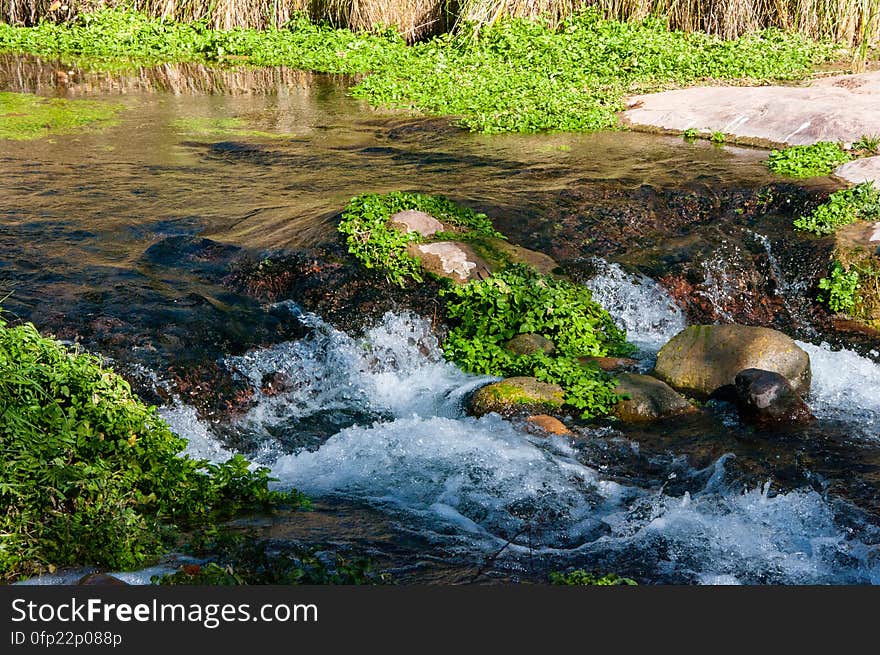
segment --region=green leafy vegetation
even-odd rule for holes
[[[632,348],[626,341],[624,332],[615,326],[610,316],[592,297],[588,289],[570,282],[540,275],[525,265],[513,265],[489,278],[452,288],[444,292],[449,298],[447,312],[453,324],[443,348],[446,357],[468,371],[499,376],[532,376],[542,381],[560,384],[566,393],[565,402],[580,410],[585,419],[607,414],[620,397],[614,393],[615,383],[611,376],[594,366],[582,365],[578,357],[632,354]],[[554,342],[554,354],[516,355],[505,347],[507,341],[522,333],[538,334]]]
[[[565,574],[555,571],[549,574],[550,583],[554,585],[579,586],[637,586],[637,581],[611,573],[602,575],[586,571],[582,569],[577,569]]]
[[[726,142],[726,135],[722,132],[716,131],[711,133],[710,138],[710,142],[718,144],[722,144]]]
[[[875,135],[864,135],[858,140],[852,144],[852,150],[864,155],[875,155],[880,153],[880,135],[873,134]]]
[[[176,572],[162,576],[154,576],[153,582],[162,585],[349,585],[385,584],[391,581],[389,575],[377,571],[374,562],[368,558],[293,544],[263,539],[252,533],[218,531],[215,538],[201,546],[198,555],[211,560],[205,563],[184,565]]]
[[[421,266],[418,260],[407,253],[407,246],[411,243],[425,241],[417,232],[405,232],[390,227],[389,218],[396,213],[407,210],[418,210],[428,213],[454,233],[442,232],[436,235],[437,240],[452,237],[458,240],[467,240],[482,237],[500,237],[485,214],[480,214],[458,205],[444,197],[402,192],[394,192],[386,194],[364,194],[353,199],[344,212],[338,230],[347,236],[348,249],[365,267],[382,270],[390,282],[404,286],[407,280],[423,281]]]
[[[839,262],[833,262],[829,278],[822,278],[819,282],[820,292],[818,298],[821,302],[826,302],[832,311],[848,313],[853,311],[859,299],[858,292],[861,286],[858,270],[846,270]]]
[[[268,469],[251,470],[246,460],[238,455],[219,465],[181,455],[187,442],[172,433],[153,408],[140,403],[124,380],[102,366],[98,357],[72,352],[52,339],[41,336],[31,324],[12,327],[0,318],[0,579],[11,579],[64,565],[95,565],[119,570],[137,568],[161,553],[180,527],[197,525],[248,508],[267,508],[282,503],[298,506],[306,502],[298,492],[285,493],[268,490]]]
[[[767,161],[768,168],[773,172],[784,175],[801,178],[829,175],[838,166],[852,159],[851,155],[838,144],[833,142],[819,142],[811,145],[790,147],[780,150],[772,150]]]
[[[102,102],[43,97],[31,94],[22,93],[0,92],[0,139],[17,140],[30,140],[73,131],[92,125],[109,125],[120,110],[119,106]]]
[[[832,234],[840,227],[862,220],[875,220],[880,219],[880,190],[876,189],[870,181],[847,189],[840,190],[831,194],[826,202],[817,207],[812,213],[804,217],[799,218],[794,221],[795,228],[813,233],[820,236]]]
[[[500,19],[478,29],[461,26],[459,30],[410,46],[394,31],[367,34],[315,25],[299,15],[283,29],[216,31],[208,28],[205,22],[175,23],[115,9],[80,15],[71,25],[43,23],[31,29],[0,25],[0,51],[28,52],[45,56],[77,56],[151,63],[166,61],[245,61],[254,65],[281,65],[326,73],[370,73],[350,91],[374,104],[460,117],[462,126],[480,132],[589,131],[616,128],[624,94],[708,80],[789,80],[804,77],[814,65],[831,57],[835,49],[795,34],[770,29],[729,41],[705,34],[671,31],[658,19],[630,23],[604,19],[592,9],[574,14],[552,27],[540,21]]]

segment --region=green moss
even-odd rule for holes
[[[42,138],[52,135],[72,132],[94,124],[111,125],[121,106],[101,102],[82,100],[71,100],[56,98],[48,98],[30,94],[20,93],[0,92],[0,139],[17,140],[29,140]]]
[[[625,22],[602,19],[596,11],[578,12],[553,29],[539,21],[504,18],[478,30],[467,28],[408,47],[397,33],[365,34],[314,25],[302,17],[295,17],[285,29],[214,31],[202,23],[180,24],[113,9],[81,15],[72,25],[43,23],[31,29],[0,25],[0,51],[27,52],[44,56],[90,56],[109,62],[122,60],[149,63],[169,61],[222,61],[240,57],[257,66],[281,65],[318,72],[368,75],[352,88],[352,94],[376,105],[415,109],[428,114],[458,116],[464,127],[481,132],[590,131],[615,128],[625,94],[710,80],[790,80],[804,77],[814,65],[831,57],[836,50],[798,35],[771,29],[730,41],[704,34],[669,31],[659,19]]]
[[[269,132],[251,129],[246,121],[239,118],[190,118],[186,119],[179,119],[172,122],[172,126],[176,131],[186,134],[198,136],[225,138],[230,137],[245,138],[249,137],[267,139],[290,138],[291,135]]]
[[[582,569],[577,569],[565,574],[555,571],[549,574],[550,583],[554,585],[577,586],[637,586],[636,581],[611,573],[603,575],[586,571]]]

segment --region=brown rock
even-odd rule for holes
[[[775,372],[784,376],[798,393],[805,394],[809,391],[811,377],[809,356],[786,334],[767,328],[732,324],[728,325],[702,325],[690,326],[671,339],[658,353],[654,374],[675,389],[699,399],[707,398],[718,389],[733,384],[737,373],[750,367]]]
[[[559,419],[545,414],[531,415],[525,420],[529,423],[549,434],[556,435],[567,435],[572,433]]]
[[[616,376],[618,384],[615,393],[628,395],[629,399],[619,401],[612,410],[614,415],[622,421],[632,423],[647,422],[659,419],[693,412],[697,411],[695,407],[683,397],[665,383],[651,376],[629,373],[621,373]]]
[[[735,379],[735,385],[737,397],[737,407],[740,417],[745,421],[763,427],[779,425],[803,424],[815,420],[807,405],[791,386],[786,378],[777,373],[755,369],[747,369],[738,373]]]
[[[425,237],[429,237],[440,231],[444,230],[443,224],[428,213],[417,210],[406,210],[393,214],[389,219],[389,225],[405,232],[416,232]]]
[[[595,365],[606,372],[627,371],[635,370],[639,366],[639,362],[634,359],[622,357],[608,357],[584,356],[577,359],[583,365]]]
[[[476,391],[471,397],[469,405],[470,414],[480,416],[494,412],[506,417],[525,414],[532,415],[560,408],[564,402],[564,391],[560,386],[539,381],[532,377],[514,377],[484,386]]]
[[[84,576],[78,580],[76,584],[82,586],[127,586],[129,584],[111,575],[103,573],[92,573]]]
[[[541,335],[529,333],[517,335],[506,343],[505,347],[516,355],[530,355],[539,353],[552,354],[555,350],[555,346],[553,342]]]

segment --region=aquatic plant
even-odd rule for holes
[[[389,224],[389,218],[396,213],[407,210],[418,210],[430,214],[450,229],[455,230],[454,239],[465,240],[481,237],[503,238],[494,228],[486,215],[474,212],[443,197],[415,193],[393,192],[386,194],[364,194],[354,198],[343,213],[337,230],[348,236],[346,240],[350,252],[366,267],[383,271],[390,282],[403,286],[408,279],[419,282],[423,281],[421,266],[418,260],[407,253],[407,245],[425,240],[418,232],[405,232],[392,228]],[[450,235],[438,232],[437,238],[443,238]]]
[[[851,160],[852,156],[838,144],[833,142],[818,142],[811,145],[790,147],[779,150],[772,150],[767,161],[767,165],[770,170],[778,174],[801,178],[829,175],[840,165]]]
[[[0,24],[0,51],[28,52],[46,56],[84,56],[132,62],[195,61],[244,61],[257,66],[277,65],[328,73],[369,73],[350,92],[376,105],[419,110],[431,114],[457,116],[464,127],[481,132],[587,131],[617,128],[617,112],[623,108],[623,94],[692,83],[703,79],[734,80],[798,79],[808,73],[813,65],[834,55],[834,49],[799,36],[772,29],[728,41],[700,33],[671,32],[656,18],[632,23],[604,20],[595,10],[574,14],[555,27],[522,19],[503,19],[479,29],[472,26],[409,47],[395,31],[366,34],[316,25],[297,15],[282,29],[216,31],[201,23],[176,23],[129,12],[104,10],[83,15],[67,26],[45,23],[32,28],[18,28]]]
[[[57,134],[66,133],[92,125],[109,125],[121,109],[120,106],[104,102],[84,100],[70,100],[59,98],[49,98],[23,93],[0,92],[0,139],[19,140],[31,140]]]
[[[610,573],[602,575],[586,571],[583,569],[576,569],[566,573],[562,573],[558,571],[554,571],[549,574],[549,582],[554,585],[577,586],[636,586],[638,583],[630,578],[622,577],[614,573]]]
[[[140,403],[124,380],[104,367],[98,357],[69,350],[58,342],[40,335],[31,323],[12,327],[0,318],[0,579],[10,579],[63,565],[94,565],[117,569],[134,569],[160,554],[180,526],[190,526],[249,507],[265,508],[279,503],[302,504],[305,499],[295,491],[285,493],[268,490],[268,469],[251,469],[246,460],[238,455],[219,465],[181,455],[187,442],[173,433],[152,408]]]
[[[807,231],[820,236],[832,234],[840,227],[862,220],[875,220],[880,218],[880,190],[876,189],[871,182],[866,182],[847,189],[840,190],[831,194],[826,202],[820,205],[809,215],[796,219],[793,223],[796,229]]]
[[[628,355],[633,351],[624,332],[615,326],[609,314],[595,301],[587,288],[568,281],[541,275],[525,265],[512,265],[489,278],[449,289],[443,292],[448,299],[447,311],[452,327],[443,346],[444,355],[467,371],[499,376],[532,376],[542,381],[559,384],[566,393],[565,402],[580,410],[584,419],[607,414],[620,397],[613,393],[616,385],[611,376],[594,366],[582,364],[578,358],[585,356]],[[504,346],[508,340],[523,333],[538,334],[552,341],[556,347],[553,354],[517,355]]]
[[[819,282],[820,292],[818,298],[821,302],[826,302],[831,310],[837,312],[851,312],[857,304],[860,286],[859,273],[855,270],[846,270],[839,262],[834,262],[831,269],[829,278],[822,278]]]

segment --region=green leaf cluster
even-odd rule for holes
[[[832,234],[840,227],[851,224],[860,220],[875,220],[880,219],[880,190],[876,189],[870,181],[831,194],[826,202],[820,205],[809,215],[796,219],[793,224],[797,229],[807,231],[820,236]]]
[[[66,565],[94,565],[118,570],[138,567],[160,554],[179,527],[196,525],[220,513],[230,513],[246,507],[267,507],[282,502],[298,505],[305,501],[297,492],[285,493],[268,490],[268,469],[251,470],[247,461],[238,455],[221,465],[181,456],[187,442],[173,433],[153,409],[134,397],[128,384],[91,355],[72,352],[58,342],[40,335],[31,323],[12,327],[0,318],[0,580]]]
[[[847,270],[838,262],[834,262],[831,269],[829,278],[822,278],[819,282],[820,292],[818,298],[821,302],[826,302],[832,311],[848,313],[852,312],[859,299],[858,292],[861,285],[858,270]]]
[[[591,131],[615,128],[625,94],[706,80],[790,80],[804,77],[814,65],[831,57],[835,49],[797,34],[770,29],[729,41],[698,32],[669,31],[660,19],[626,22],[603,19],[595,9],[576,13],[557,26],[521,19],[500,19],[489,26],[467,28],[408,47],[397,33],[363,34],[315,24],[298,15],[284,29],[219,31],[209,29],[204,21],[184,24],[152,18],[133,12],[107,9],[81,16],[70,25],[43,23],[30,29],[0,25],[0,51],[26,52],[46,56],[83,56],[118,62],[212,61],[223,62],[245,60],[254,66],[280,65],[319,72],[368,75],[352,88],[352,94],[376,105],[415,109],[428,114],[457,116],[466,128],[479,132]]]
[[[566,403],[580,410],[585,419],[607,414],[620,397],[613,392],[616,385],[612,377],[594,366],[584,365],[577,359],[584,356],[626,355],[632,353],[632,346],[626,342],[625,333],[615,326],[609,314],[593,300],[589,289],[571,282],[541,275],[525,265],[512,265],[489,278],[452,288],[444,292],[449,297],[447,313],[453,324],[443,348],[446,357],[468,371],[499,376],[525,375],[563,386]],[[554,342],[556,349],[553,354],[515,355],[504,344],[519,333],[539,334]]]
[[[555,571],[550,573],[549,576],[550,583],[554,585],[577,586],[637,586],[637,582],[629,578],[623,577],[613,573],[601,575],[580,569],[577,569],[565,574]]]
[[[772,172],[793,177],[804,178],[829,175],[840,165],[852,159],[852,155],[842,148],[839,144],[832,142],[820,142],[810,145],[789,147],[781,150],[772,150],[767,161],[767,166]]]
[[[410,243],[426,241],[421,235],[415,232],[405,232],[390,227],[389,218],[396,213],[407,210],[417,210],[429,213],[454,233],[445,232],[435,235],[435,239],[453,238],[457,240],[469,240],[485,237],[503,238],[501,234],[495,231],[487,216],[456,204],[445,197],[403,192],[393,192],[386,194],[364,194],[354,198],[343,213],[338,230],[347,236],[346,241],[350,253],[354,256],[367,268],[382,270],[390,282],[404,286],[407,280],[423,281],[421,266],[418,260],[407,253],[407,247]]]

